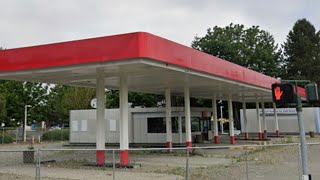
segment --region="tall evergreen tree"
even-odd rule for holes
[[[284,74],[284,78],[295,79],[305,79],[315,81],[319,84],[320,80],[320,32],[317,33],[315,28],[308,20],[304,19],[300,19],[294,24],[293,28],[289,33],[287,37],[286,41],[283,46],[284,52],[284,66],[287,74]]]

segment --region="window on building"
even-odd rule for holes
[[[202,131],[200,129],[201,125],[200,122],[200,118],[192,117],[191,120],[191,132],[197,132]]]
[[[148,133],[166,133],[166,119],[163,117],[152,117],[154,118],[149,118],[147,119]],[[198,132],[202,129],[200,129],[201,125],[200,122],[200,118],[196,117],[192,117],[191,120],[191,131],[194,132]],[[172,117],[171,120],[172,129],[172,133],[179,133],[179,121],[178,117]],[[182,126],[182,132],[185,133],[185,119],[183,116],[181,120]]]
[[[148,133],[166,133],[166,125],[165,118],[161,117],[157,117],[153,118],[149,118],[147,119]]]
[[[200,121],[201,122],[202,132],[207,132],[211,130],[211,118],[207,117],[203,117],[205,118],[201,118]]]
[[[182,117],[181,124],[182,122],[182,133],[185,133],[186,132],[185,123],[185,117]]]
[[[172,129],[172,133],[179,133],[179,121],[178,117],[172,117],[171,119]]]

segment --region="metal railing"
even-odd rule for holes
[[[301,179],[301,166],[299,143],[291,143],[290,144],[262,145],[211,146],[186,148],[186,147],[167,149],[169,148],[138,148],[129,150],[129,162],[128,166],[121,166],[119,149],[105,149],[105,163],[101,165],[96,165],[96,149],[47,149],[25,150],[0,150],[0,179],[108,179],[175,179],[219,179],[241,180],[270,179]],[[309,148],[310,170],[313,179],[320,179],[320,174],[317,172],[320,167],[320,157],[318,153],[320,149],[320,143],[308,143]]]

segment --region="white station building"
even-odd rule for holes
[[[138,144],[158,144],[166,142],[166,114],[165,108],[158,107],[160,108],[129,108],[129,143]],[[96,133],[96,110],[93,109],[89,110],[74,110],[70,111],[70,144],[80,144],[95,143]],[[212,127],[213,123],[211,123],[211,108],[191,108],[191,124],[192,140],[195,140],[196,135],[203,135],[205,140],[209,141],[213,139]],[[105,127],[106,131],[105,136],[105,143],[120,143],[120,138],[119,134],[120,130],[119,126],[120,124],[120,113],[119,109],[105,109]],[[172,107],[171,117],[172,143],[184,144],[185,140],[185,116],[183,107]]]

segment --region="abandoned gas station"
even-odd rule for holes
[[[96,144],[96,162],[102,165],[105,161],[106,128],[108,124],[105,118],[105,89],[116,89],[120,91],[119,107],[120,157],[120,164],[125,165],[129,164],[129,118],[128,91],[158,94],[164,94],[166,103],[165,111],[166,127],[166,147],[172,148],[172,117],[171,96],[184,96],[185,142],[186,146],[192,147],[190,97],[212,99],[212,114],[214,121],[213,138],[215,143],[219,143],[217,115],[217,100],[223,100],[228,102],[230,144],[235,144],[234,129],[234,119],[232,102],[242,102],[244,122],[243,133],[248,140],[247,124],[249,120],[246,115],[246,103],[256,103],[257,126],[258,138],[262,140],[262,131],[267,131],[264,116],[261,120],[259,113],[261,107],[263,115],[265,103],[272,103],[271,85],[279,80],[262,74],[218,58],[168,40],[145,32],[132,33],[59,43],[5,50],[0,51],[0,79],[49,83],[96,88],[96,96],[97,100],[95,136]],[[279,130],[277,113],[273,115],[276,136],[279,135]],[[299,89],[301,95],[304,96],[304,91]],[[274,112],[276,112],[276,106],[273,102]]]

